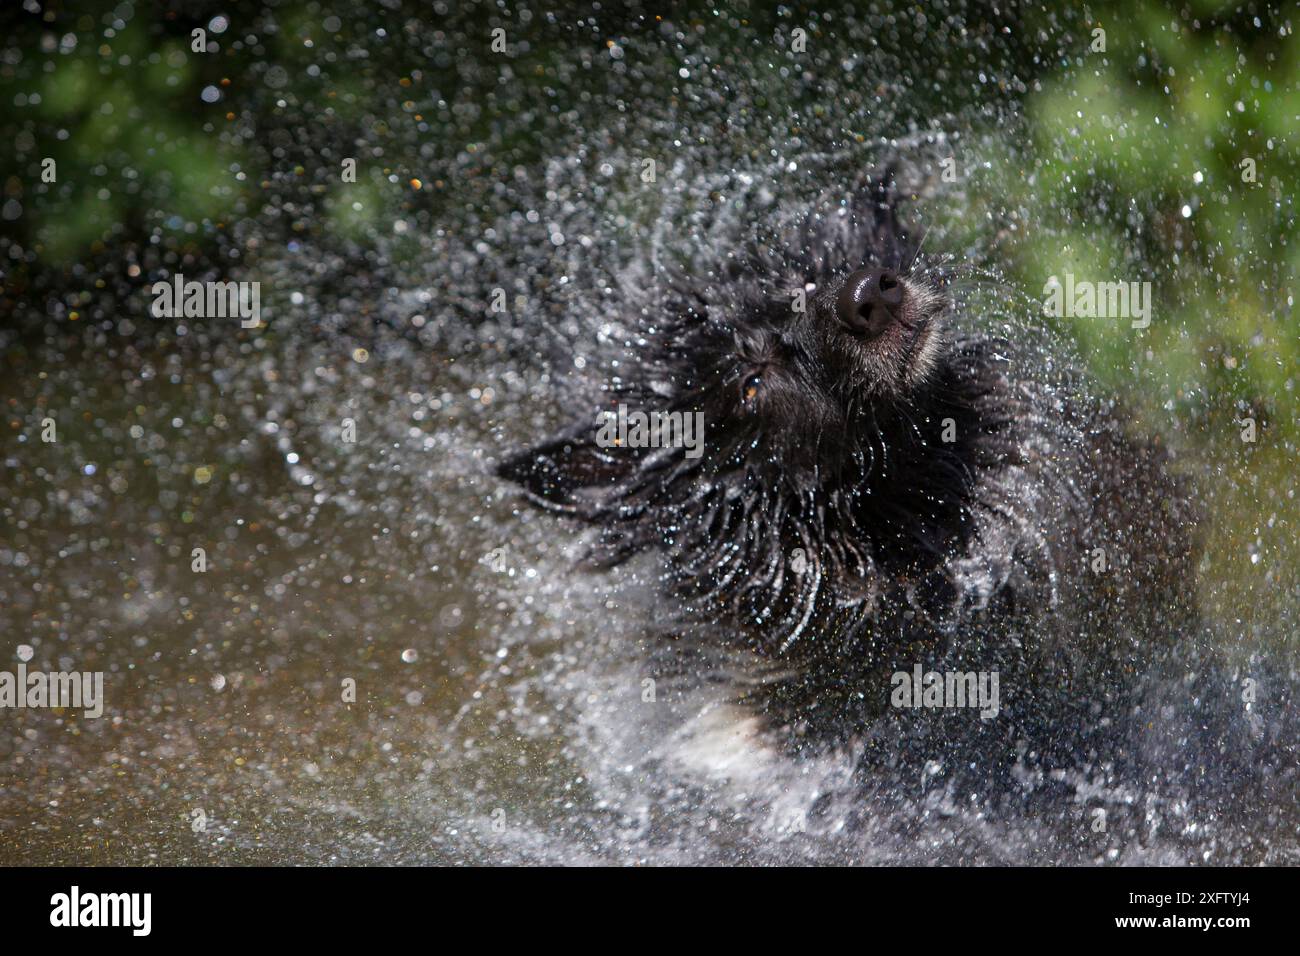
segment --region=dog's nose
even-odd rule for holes
[[[874,337],[885,331],[896,319],[898,309],[902,302],[903,290],[898,274],[892,269],[865,268],[854,271],[847,277],[837,303],[837,315],[841,323],[857,334]]]

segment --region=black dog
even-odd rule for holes
[[[889,712],[892,674],[914,670],[1000,671],[1003,702],[997,738],[1010,749],[1052,701],[1052,721],[1104,718],[1155,653],[1195,627],[1188,596],[1193,573],[1192,510],[1157,445],[1128,438],[1116,410],[1088,393],[1065,351],[1005,289],[972,279],[964,267],[924,259],[898,217],[903,198],[891,169],[770,227],[744,251],[733,251],[625,294],[621,307],[635,331],[618,373],[570,431],[503,462],[498,473],[523,486],[536,504],[601,527],[596,558],[611,565],[650,549],[664,555],[665,579],[691,646],[726,655],[771,723],[799,730],[799,740],[844,742]],[[600,412],[629,409],[704,416],[704,453],[694,458],[678,447],[633,447],[598,441]]]

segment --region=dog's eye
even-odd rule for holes
[[[755,400],[762,386],[763,379],[761,374],[753,374],[744,381],[741,391],[743,401],[747,404],[752,404]]]

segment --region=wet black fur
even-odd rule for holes
[[[1193,577],[1192,512],[1157,445],[1130,439],[1111,405],[1092,396],[1061,348],[1020,300],[969,276],[963,264],[927,259],[899,218],[908,201],[889,168],[820,203],[765,224],[746,246],[669,273],[624,284],[626,348],[618,368],[570,430],[502,462],[498,473],[522,486],[536,504],[601,528],[595,559],[613,565],[648,550],[663,555],[665,584],[679,612],[673,634],[738,683],[771,721],[813,741],[835,743],[880,736],[880,718],[889,716],[889,673],[921,663],[926,669],[1001,670],[1003,717],[980,730],[1010,754],[1052,700],[1052,721],[1089,720],[1122,705],[1115,696],[1163,648],[1196,629],[1188,592]],[[862,376],[833,322],[833,306],[845,275],[862,266],[889,266],[934,298],[930,318],[943,337],[934,370],[914,387],[898,388]],[[623,403],[632,409],[705,413],[705,454],[692,461],[679,449],[600,449],[595,443],[597,412]],[[791,311],[792,293],[809,287],[807,312]],[[1104,549],[1107,571],[1093,571],[1094,548]],[[762,385],[756,405],[745,400],[755,375]]]

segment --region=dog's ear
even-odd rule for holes
[[[635,449],[599,446],[595,441],[596,429],[593,425],[575,428],[555,438],[507,458],[496,469],[498,476],[521,485],[535,504],[548,509],[589,517],[603,502],[609,490],[635,471],[638,455]]]

